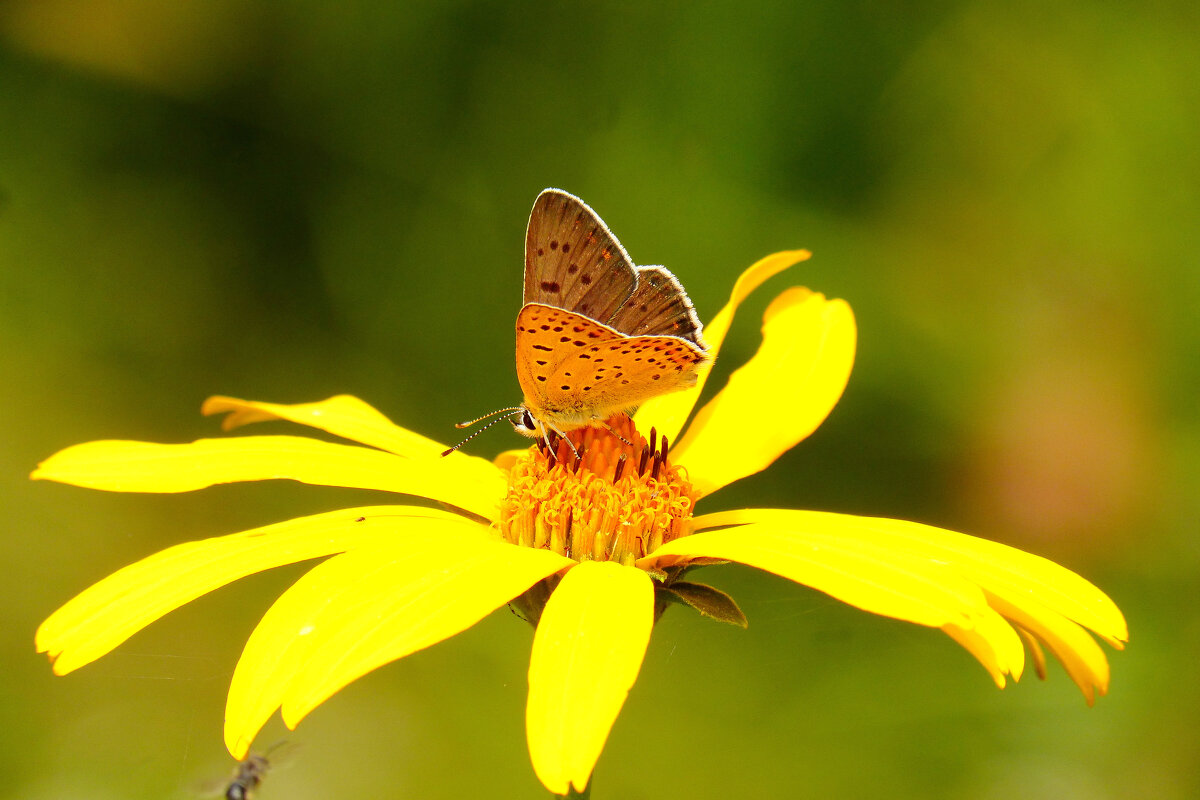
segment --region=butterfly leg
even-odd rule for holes
[[[579,453],[573,442],[569,439],[565,433],[556,427],[543,421],[538,421],[541,423],[543,436],[548,449],[553,452],[554,448],[550,440],[549,433],[553,432],[566,442],[576,458],[579,458]]]
[[[608,431],[614,436],[630,447],[632,447],[633,443],[627,439],[611,426],[603,419],[597,417],[593,419],[593,422],[597,423]]]

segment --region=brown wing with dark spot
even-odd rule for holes
[[[665,267],[638,267],[638,283],[633,293],[606,323],[615,329],[629,336],[673,336],[685,339],[706,352],[707,347],[701,335],[702,325],[680,282]]]
[[[608,320],[633,292],[638,280],[635,266],[620,243],[594,211],[577,197],[558,189],[546,189],[538,196],[532,209],[527,230],[524,281],[524,303],[539,303],[557,307],[601,321]]]

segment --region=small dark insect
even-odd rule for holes
[[[237,764],[232,779],[226,786],[223,797],[227,800],[252,800],[255,796],[255,792],[262,783],[267,773],[287,758],[299,745],[279,741],[260,754],[252,753]]]
[[[224,797],[228,800],[249,800],[254,796],[254,792],[261,784],[263,779],[270,768],[270,763],[266,756],[251,754],[237,765],[234,777],[226,789]]]

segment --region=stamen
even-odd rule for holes
[[[638,467],[638,475],[640,476],[644,475],[650,452],[649,448],[643,445]]]
[[[569,455],[578,453],[567,438],[563,437],[557,439],[555,443],[556,449],[556,455],[557,461],[561,464],[570,464]],[[570,452],[566,452],[568,449]]]
[[[613,483],[617,483],[621,478],[626,466],[628,459],[628,453],[622,453],[614,470]]]
[[[656,429],[653,427],[651,427],[649,439],[649,448],[652,453],[656,450]]]
[[[662,460],[665,464],[668,460],[668,454],[669,450],[667,437],[663,434],[661,441],[661,446]]]

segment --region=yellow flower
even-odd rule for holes
[[[240,759],[276,708],[290,728],[356,677],[462,631],[511,601],[536,625],[529,672],[527,737],[535,774],[555,794],[584,791],[612,725],[641,666],[654,621],[668,602],[682,602],[720,620],[746,624],[733,600],[712,587],[683,580],[687,568],[733,560],[789,578],[868,611],[943,630],[979,660],[1000,687],[1022,675],[1027,645],[1041,674],[1047,646],[1090,702],[1108,689],[1108,661],[1085,627],[1118,649],[1127,637],[1126,623],[1114,603],[1091,583],[1052,562],[1000,544],[911,522],[810,511],[754,509],[693,516],[695,501],[766,466],[818,427],[840,397],[852,365],[857,330],[847,303],[794,287],[773,300],[765,315],[762,346],[677,438],[703,386],[651,400],[634,417],[609,420],[614,432],[594,427],[489,461],[456,452],[441,459],[443,445],[394,425],[372,407],[347,395],[312,404],[280,405],[218,397],[205,402],[204,414],[226,413],[224,428],[277,418],[321,429],[360,444],[340,444],[293,436],[245,436],[172,444],[104,440],[70,447],[42,463],[32,477],[115,491],[182,492],[233,481],[285,478],[313,484],[385,490],[435,501],[445,508],[410,505],[371,506],[319,514],[227,536],[177,545],[118,571],[75,597],[41,625],[35,642],[62,675],[95,660],[168,611],[234,580],[279,565],[327,556],[273,603],[247,642],[228,691],[226,745]],[[809,256],[802,250],[771,255],[748,269],[704,334],[716,354],[743,299],[766,279]]]

